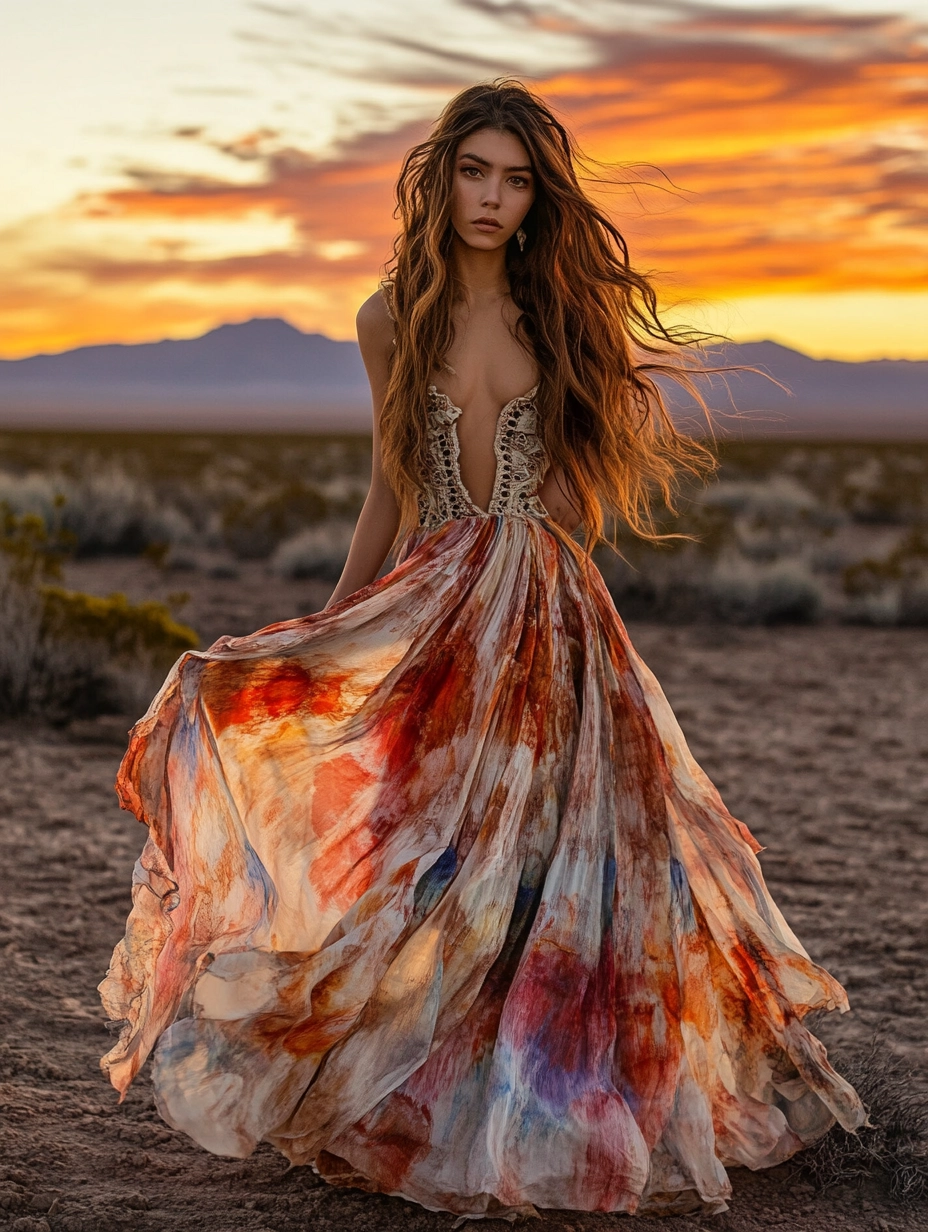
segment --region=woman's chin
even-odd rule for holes
[[[504,247],[508,241],[508,237],[501,231],[491,233],[473,232],[463,235],[459,232],[456,233],[459,240],[467,247],[476,251],[490,252]]]

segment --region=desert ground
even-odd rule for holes
[[[107,717],[56,728],[25,720],[0,726],[0,832],[3,890],[0,906],[0,1228],[24,1232],[193,1232],[290,1232],[297,1229],[432,1232],[453,1227],[455,1219],[394,1199],[327,1187],[307,1169],[292,1169],[269,1147],[243,1162],[211,1156],[159,1122],[145,1071],[120,1107],[97,1067],[109,1040],[95,992],[128,911],[131,869],[144,837],[137,821],[117,808],[112,786],[130,717]],[[663,683],[697,757],[719,786],[728,803],[765,845],[763,867],[779,903],[812,955],[847,985],[853,1013],[818,1027],[836,1062],[880,1032],[883,1046],[911,1064],[916,1081],[928,1075],[928,968],[928,629],[827,625],[760,627],[634,624],[631,637]],[[555,1232],[709,1227],[728,1232],[780,1227],[801,1232],[928,1229],[928,1209],[900,1206],[877,1180],[818,1192],[792,1163],[758,1175],[734,1169],[731,1211],[711,1219],[678,1218],[673,1222],[568,1212],[541,1212],[542,1224]],[[221,632],[238,633],[321,606],[328,588],[322,582],[270,580],[256,563],[223,578],[195,570],[167,579],[145,560],[99,559],[71,564],[67,584],[99,593],[121,588],[135,598],[184,589],[191,595],[182,613],[207,643]]]

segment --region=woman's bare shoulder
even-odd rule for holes
[[[376,408],[381,404],[387,386],[394,340],[394,322],[390,315],[383,293],[378,291],[364,302],[357,313],[356,324],[358,341],[361,354],[370,382]]]
[[[383,290],[378,290],[362,303],[357,313],[356,322],[359,341],[362,346],[367,342],[376,343],[384,341],[388,343],[392,340],[394,332],[394,323],[389,310]]]

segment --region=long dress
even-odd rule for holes
[[[656,680],[634,651],[598,572],[548,519],[536,492],[547,468],[532,391],[502,409],[495,437],[497,472],[488,513],[474,505],[460,478],[455,405],[433,388],[429,392],[430,472],[419,525],[394,571],[330,609],[183,655],[132,736],[117,782],[121,801],[149,830],[134,876],[133,909],[100,993],[122,1035],[101,1064],[123,1094],[152,1049],[154,1090],[161,1117],[213,1153],[245,1158],[263,1139],[332,1182],[385,1192],[464,1216],[516,1217],[536,1207],[647,1213],[726,1210],[728,1164],[760,1169],[783,1161],[839,1123],[851,1130],[865,1121],[864,1107],[802,1022],[811,1010],[848,1008],[843,988],[808,957],[767,892],[749,831],[732,817],[692,756]]]

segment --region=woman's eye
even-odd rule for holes
[[[467,176],[470,176],[472,172],[474,177],[481,175],[480,174],[480,169],[476,167],[471,166],[462,168],[463,173]]]
[[[516,176],[518,177],[512,177],[511,181],[515,186],[520,187],[527,187],[528,181],[523,177]]]

